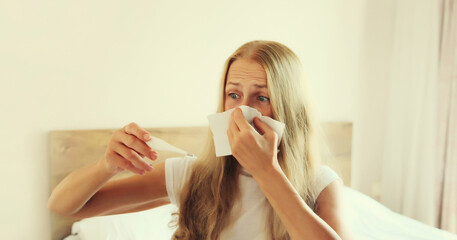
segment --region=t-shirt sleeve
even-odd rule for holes
[[[188,180],[190,176],[190,170],[193,163],[195,162],[196,158],[194,157],[184,156],[186,157],[169,158],[165,160],[165,173],[166,187],[167,193],[171,203],[179,207],[179,203],[180,195],[182,189],[184,185]]]
[[[316,198],[329,184],[336,180],[340,180],[342,183],[342,180],[335,171],[328,166],[324,165],[322,165],[315,179],[314,183],[314,187],[316,194]]]

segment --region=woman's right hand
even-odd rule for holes
[[[143,160],[144,157],[148,157],[152,160],[156,160],[158,156],[157,152],[153,150],[145,143],[151,139],[150,134],[144,129],[140,127],[135,123],[130,123],[121,129],[114,132],[108,144],[108,146],[103,158],[100,160],[103,167],[105,167],[108,172],[115,174],[127,170],[140,175],[144,175],[146,172],[150,172],[153,168]]]

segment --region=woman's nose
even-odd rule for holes
[[[250,102],[248,98],[243,98],[243,99],[240,105],[244,105],[254,108],[254,106],[252,106],[251,107]]]
[[[239,105],[235,107],[238,107],[242,105],[249,106],[249,107],[257,109],[260,113],[261,111],[261,109],[257,108],[259,107],[254,105],[252,101],[249,101],[249,99],[245,98],[241,101],[240,105]]]

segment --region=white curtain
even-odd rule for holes
[[[381,184],[381,203],[395,211],[436,227],[437,216],[435,195],[437,191],[436,176],[436,141],[438,70],[440,8],[439,1],[421,0],[403,0],[396,2],[395,28],[393,42],[394,49],[390,69],[388,93],[388,100],[386,114],[385,150],[382,163]]]
[[[457,0],[443,0],[443,4],[441,10],[441,36],[440,47],[439,70],[439,93],[438,132],[437,141],[438,159],[437,180],[440,187],[437,195],[438,205],[438,227],[457,234]]]

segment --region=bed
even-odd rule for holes
[[[457,240],[457,236],[441,230],[431,227],[412,219],[393,212],[376,201],[365,195],[351,188],[351,156],[352,124],[348,122],[338,122],[336,123],[325,123],[323,127],[333,158],[328,164],[339,174],[345,183],[344,192],[344,199],[348,216],[349,224],[354,234],[354,239],[393,240],[398,239]],[[150,239],[170,239],[174,229],[169,224],[171,217],[171,212],[176,211],[176,207],[170,204],[142,212],[104,216],[82,219],[63,217],[51,213],[51,234],[53,240],[74,240],[133,239],[137,240]],[[51,191],[68,173],[99,159],[105,151],[107,142],[115,129],[91,130],[51,131],[49,135],[50,167],[50,187]],[[159,137],[194,154],[198,155],[208,131],[208,127],[177,127],[175,128],[152,128],[146,129],[153,135]],[[180,156],[172,153],[159,152],[159,159],[156,163],[163,161],[168,158]],[[117,178],[130,177],[130,173],[126,172],[115,177]]]

